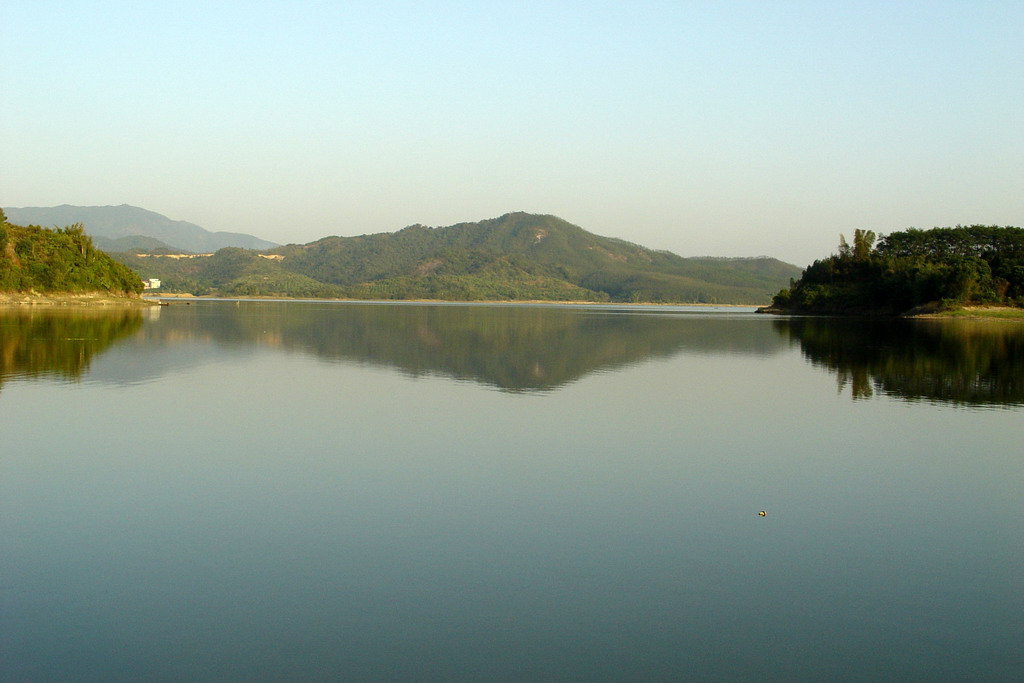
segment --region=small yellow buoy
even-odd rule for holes
[[[767,515],[766,511],[763,510],[759,512],[758,515],[763,517]]]

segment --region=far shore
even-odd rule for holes
[[[156,301],[139,297],[118,296],[105,292],[65,293],[49,293],[43,294],[32,292],[0,292],[0,307],[44,306],[49,307],[81,307],[108,306],[147,307],[157,305]]]
[[[427,303],[450,304],[499,304],[518,305],[522,304],[581,305],[649,306],[655,307],[668,306],[750,308],[756,308],[762,304],[689,303],[679,302],[668,303],[652,302],[628,302],[573,300],[456,300],[430,299],[347,299],[341,298],[252,296],[196,295],[188,293],[168,293],[154,294],[146,293],[144,299],[154,301],[158,299],[220,300],[286,301],[357,303]]]

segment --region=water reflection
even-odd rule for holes
[[[484,384],[513,392],[551,391],[597,372],[605,372],[679,354],[731,354],[765,356],[785,351],[791,340],[813,364],[835,373],[841,391],[848,387],[856,400],[878,394],[967,405],[1024,405],[1024,326],[1003,322],[794,318],[767,320],[758,316],[670,313],[655,309],[494,306],[304,304],[293,302],[200,302],[144,310],[9,310],[0,312],[0,388],[11,376],[123,383],[145,382],[186,368],[268,349],[309,355],[325,361],[364,364],[395,369],[414,377],[435,375]]]
[[[64,309],[30,310],[0,310],[0,388],[11,378],[30,377],[51,377],[74,381],[80,379],[88,370],[94,358],[112,345],[136,332],[143,324],[143,313],[136,309],[69,310]]]
[[[875,400],[870,429],[849,429],[866,417],[865,404],[833,399],[829,378],[868,364],[858,392],[895,358],[926,360],[940,377],[944,345],[968,362],[1007,363],[1012,378],[1021,377],[1019,338],[1003,337],[1015,328],[916,323],[887,334],[856,321],[777,321],[769,317],[530,307],[406,306],[204,302],[149,310],[103,333],[0,317],[0,347],[28,357],[37,343],[68,364],[87,339],[111,338],[71,374],[81,385],[13,382],[0,394],[1,480],[0,680],[139,680],[158,676],[171,680],[554,680],[908,680],[1011,679],[1019,669],[1020,597],[1019,430],[1020,410],[961,410]],[[492,392],[446,381],[404,381],[397,372],[445,375],[512,389]],[[508,391],[534,392],[611,370],[615,375],[524,399]],[[68,313],[67,324],[116,318]],[[619,371],[663,354],[673,359]],[[540,361],[544,379],[528,370]]]
[[[867,320],[796,318],[775,321],[775,325],[782,335],[799,342],[802,353],[816,365],[836,372],[840,392],[849,386],[854,399],[869,398],[877,392],[910,400],[925,400],[962,405],[1024,405],[1024,326],[999,321],[921,320]]]
[[[741,323],[727,315],[666,315],[659,312],[534,306],[506,306],[309,304],[293,302],[197,302],[191,305],[175,304],[163,309],[159,319],[147,325],[129,346],[141,345],[150,350],[169,347],[185,341],[206,343],[239,352],[266,347],[307,354],[329,362],[348,362],[393,368],[411,376],[437,375],[485,384],[512,392],[553,390],[595,372],[607,371],[678,353],[734,353],[762,355],[785,350],[785,344],[763,320],[751,318]],[[185,363],[203,362],[198,347],[178,360]]]

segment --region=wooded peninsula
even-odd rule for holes
[[[137,298],[143,289],[143,284],[137,274],[105,253],[96,249],[80,224],[52,230],[36,226],[21,226],[8,223],[2,210],[0,210],[0,293],[21,292],[80,294],[100,292],[118,297]]]
[[[807,314],[899,315],[946,311],[973,305],[991,305],[1024,308],[1024,228],[972,225],[894,232],[877,239],[872,231],[856,230],[852,246],[841,235],[838,253],[809,265],[799,278],[777,294],[765,312]]]

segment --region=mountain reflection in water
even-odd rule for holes
[[[849,384],[854,399],[869,398],[876,392],[909,400],[924,400],[961,405],[988,406],[1024,404],[1024,326],[1006,321],[839,319],[794,318],[775,321],[775,326],[782,335],[798,342],[803,353],[814,365],[836,372],[840,392]]]
[[[854,400],[881,394],[907,399],[976,406],[1024,405],[1024,325],[997,321],[804,318],[767,319],[761,316],[664,308],[478,305],[200,301],[144,310],[0,310],[0,386],[11,377],[94,381],[119,384],[142,382],[187,368],[262,349],[305,354],[332,363],[354,363],[395,369],[411,377],[432,375],[479,383],[510,392],[552,391],[597,372],[606,372],[677,354],[763,356],[784,353],[795,342],[813,365],[835,373],[840,390],[850,387]]]
[[[159,319],[145,326],[135,342],[149,347],[171,344],[184,339],[203,340],[238,349],[266,346],[306,354],[331,362],[348,362],[395,368],[411,376],[437,375],[481,383],[512,392],[553,390],[598,371],[605,371],[679,353],[733,353],[762,355],[785,350],[785,344],[762,320],[747,320],[745,334],[737,334],[735,315],[667,313],[661,310],[551,306],[395,304],[330,304],[290,302],[198,302],[192,305],[175,304],[163,309]]]

